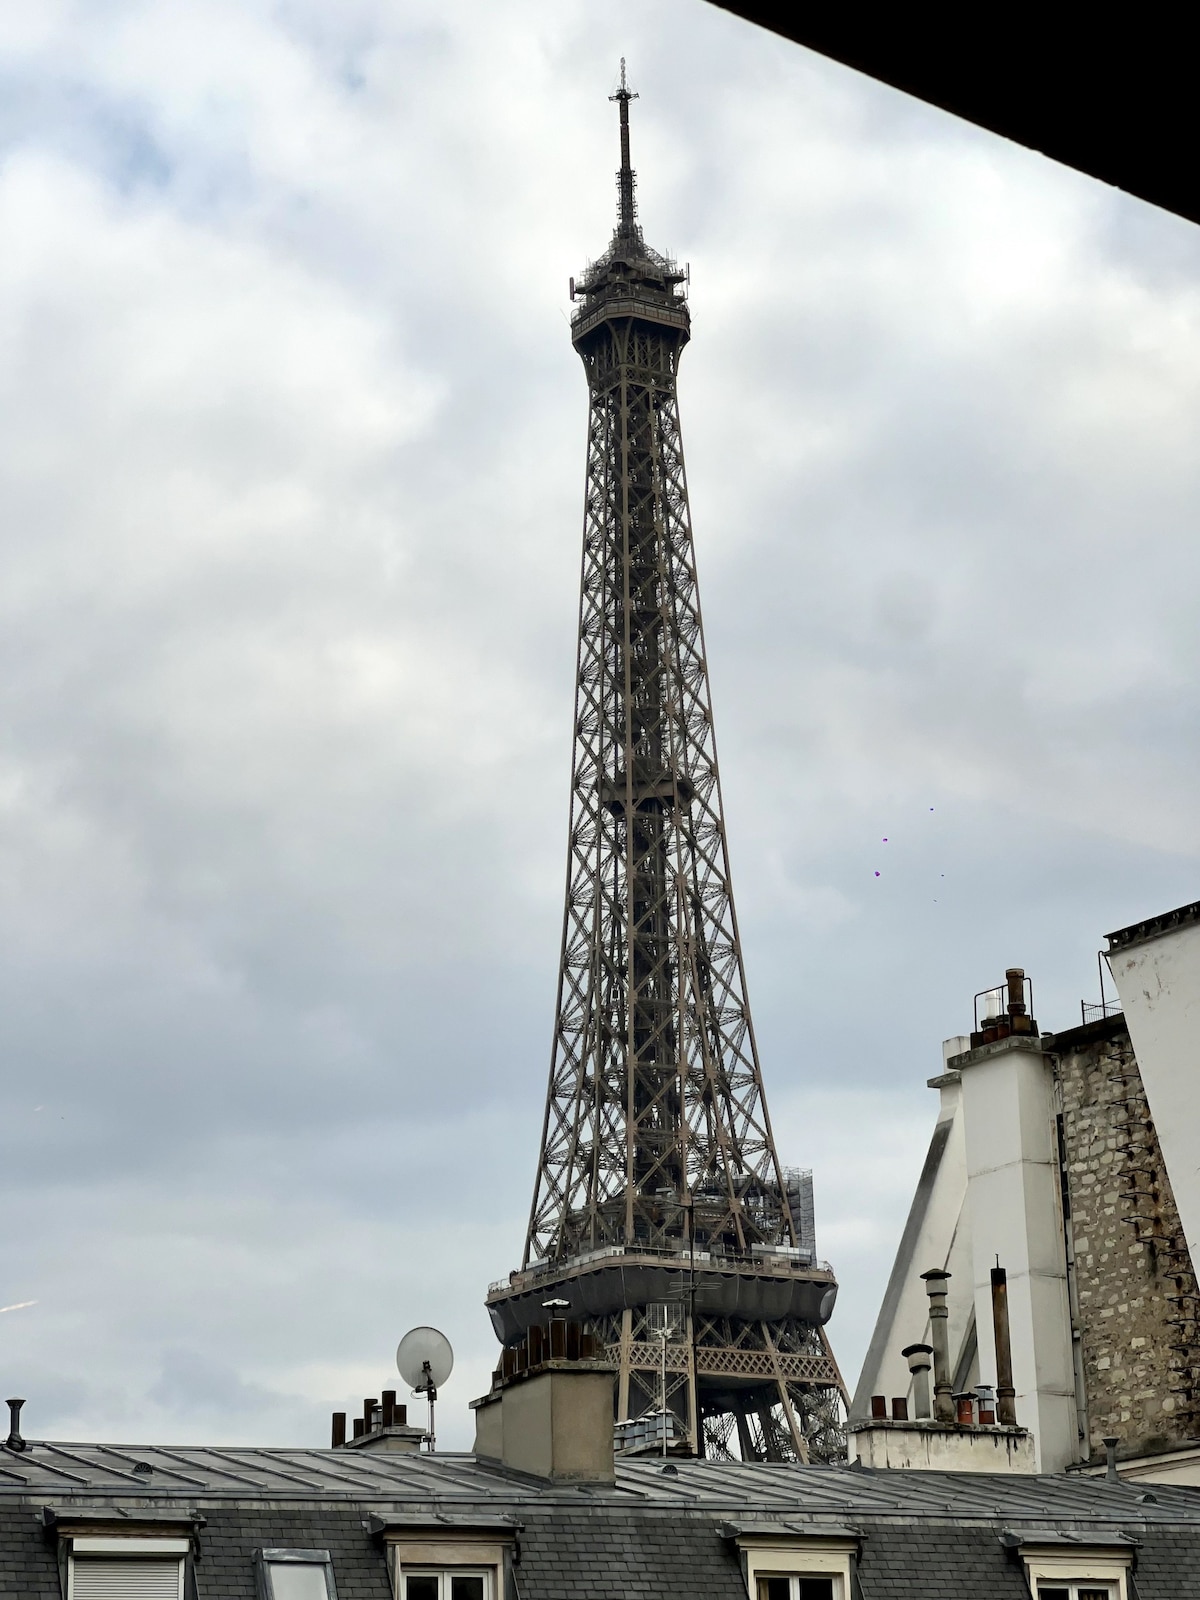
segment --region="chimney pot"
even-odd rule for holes
[[[1024,994],[1025,975],[1024,969],[1015,967],[1007,969],[1005,975],[1008,994],[1007,1010],[1010,1017],[1020,1016],[1026,1013]]]
[[[344,1411],[332,1413],[331,1448],[339,1448],[344,1446],[346,1442],[346,1433],[347,1415]]]
[[[931,1418],[930,1370],[933,1347],[922,1342],[905,1347],[901,1353],[907,1359],[912,1379],[914,1418],[919,1420]]]
[[[396,1390],[384,1390],[381,1396],[382,1413],[381,1418],[381,1426],[386,1429],[394,1426],[396,1402]]]
[[[949,1366],[947,1289],[946,1285],[951,1275],[946,1269],[932,1269],[921,1274],[929,1299],[929,1311],[933,1352],[934,1392],[934,1417],[938,1422],[953,1423],[956,1417]]]
[[[891,1402],[892,1410],[892,1421],[904,1422],[909,1421],[907,1397],[894,1397]]]
[[[1102,1440],[1106,1453],[1106,1483],[1121,1483],[1116,1467],[1116,1449],[1119,1441],[1117,1436],[1105,1436]]]
[[[1012,1373],[1011,1340],[1007,1296],[1006,1270],[998,1265],[990,1271],[991,1282],[997,1377],[997,1418],[1000,1426],[1016,1426],[1015,1395]]]
[[[962,1394],[954,1397],[956,1408],[956,1420],[959,1425],[966,1426],[971,1426],[975,1422],[974,1403],[974,1396],[970,1394]]]
[[[882,1395],[873,1395],[871,1398],[871,1415],[873,1419],[887,1419],[887,1404],[886,1397]]]
[[[353,1438],[358,1439],[363,1437],[366,1431],[364,1421],[362,1417],[355,1417],[353,1423]]]

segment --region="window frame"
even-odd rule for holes
[[[847,1600],[844,1580],[840,1572],[820,1571],[773,1571],[761,1569],[756,1574],[755,1582],[758,1592],[757,1600],[767,1600],[763,1593],[763,1586],[771,1582],[786,1581],[789,1585],[807,1582],[812,1580],[829,1579],[832,1591],[831,1600]],[[798,1600],[798,1596],[792,1594],[789,1600]]]
[[[1038,1597],[1040,1584],[1071,1589],[1081,1586],[1104,1584],[1109,1587],[1111,1600],[1130,1600],[1129,1578],[1133,1557],[1132,1548],[1118,1552],[1108,1549],[1102,1552],[1085,1548],[1069,1551],[1060,1547],[1054,1550],[1025,1547],[1021,1552],[1031,1596]]]
[[[484,1600],[497,1600],[496,1585],[496,1569],[488,1565],[478,1565],[454,1564],[444,1565],[405,1563],[399,1577],[399,1600],[405,1600],[407,1580],[411,1577],[437,1577],[439,1586],[438,1600],[451,1600],[447,1590],[448,1580],[458,1576],[481,1576],[484,1581]]]
[[[81,1561],[85,1567],[90,1561],[108,1558],[134,1560],[172,1557],[177,1561],[179,1577],[178,1590],[179,1600],[184,1600],[188,1593],[189,1564],[192,1553],[192,1540],[187,1537],[123,1535],[104,1536],[65,1535],[64,1592],[67,1600],[76,1600],[76,1564]]]
[[[336,1580],[331,1553],[326,1549],[291,1547],[264,1547],[255,1551],[255,1575],[257,1600],[275,1600],[274,1589],[270,1568],[274,1565],[295,1565],[318,1566],[324,1569],[327,1600],[337,1600]]]

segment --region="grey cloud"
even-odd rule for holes
[[[1195,232],[688,0],[646,5],[225,4],[120,4],[0,22],[0,438],[0,1024],[7,1216],[6,1300],[40,1300],[4,1326],[7,1368],[43,1429],[290,1441],[324,1438],[326,1414],[382,1387],[404,1324],[444,1322],[461,1353],[442,1433],[469,1444],[468,1399],[494,1355],[481,1292],[517,1262],[536,1153],[561,914],[585,395],[565,325],[567,276],[605,244],[612,208],[611,76],[622,53],[636,73],[635,157],[647,236],[691,263],[696,338],[683,363],[682,403],[739,911],[770,1095],[792,1159],[817,1166],[821,1226],[850,1273],[834,1332],[848,1373],[862,1349],[915,1160],[940,1038],[964,1027],[971,994],[1015,958],[1033,971],[1044,1023],[1061,1028],[1091,985],[1103,929],[1195,895],[1197,265]],[[859,1147],[884,1174],[875,1189],[839,1186]]]

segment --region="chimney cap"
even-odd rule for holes
[[[920,1274],[921,1279],[927,1283],[947,1280],[952,1276],[951,1272],[945,1269],[931,1269]]]
[[[923,1354],[932,1355],[934,1352],[933,1346],[922,1343],[915,1343],[905,1347],[901,1351],[901,1355],[907,1358],[915,1354]]]

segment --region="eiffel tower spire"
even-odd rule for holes
[[[810,1178],[781,1166],[772,1135],[748,1002],[731,882],[676,394],[679,357],[691,334],[683,272],[645,244],[635,213],[629,134],[630,92],[621,63],[618,224],[608,249],[573,285],[572,339],[587,374],[590,407],[568,871],[556,1022],[540,1162],[521,1271],[488,1294],[489,1311],[502,1342],[515,1346],[548,1318],[548,1302],[586,1320],[617,1368],[617,1423],[666,1409],[680,1447],[761,1458],[836,1458],[841,1451],[840,1377],[823,1333],[838,1287],[829,1268],[814,1259]]]

